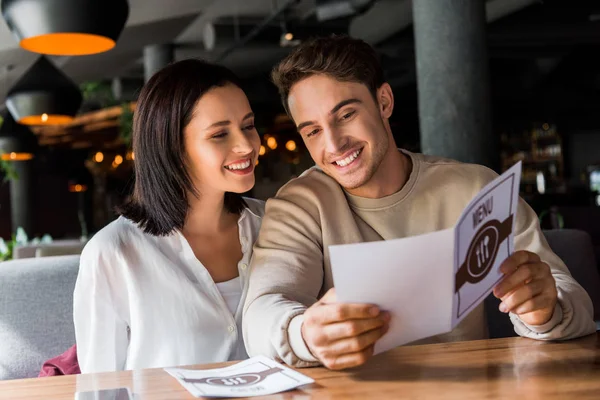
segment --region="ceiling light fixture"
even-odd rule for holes
[[[1,9],[4,19],[23,49],[41,54],[74,56],[100,53],[112,49],[122,31],[129,14],[129,6],[127,0],[2,0]]]
[[[50,62],[47,58],[42,56],[36,61],[7,94],[6,104],[11,114],[17,122],[27,125],[55,125],[69,123],[78,111],[82,101],[82,96],[77,86],[63,73]]]
[[[37,139],[33,133],[25,126],[16,123],[9,113],[5,113],[2,117],[3,121],[0,127],[0,159],[4,161],[26,161],[34,158],[34,153],[37,147]]]

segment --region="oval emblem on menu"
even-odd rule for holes
[[[469,275],[477,282],[483,279],[490,270],[495,260],[498,249],[499,235],[498,227],[489,224],[479,231],[473,241],[472,241],[467,259],[467,267]]]
[[[258,382],[261,380],[261,376],[257,374],[241,374],[227,377],[211,378],[207,379],[205,383],[217,386],[224,386],[228,387],[237,386],[244,386],[253,384]]]

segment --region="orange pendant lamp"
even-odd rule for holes
[[[78,87],[45,57],[41,56],[9,91],[6,100],[6,105],[12,116],[18,123],[26,125],[57,125],[69,123],[76,114],[82,104],[82,96]]]
[[[0,117],[3,121],[0,127],[0,159],[4,161],[27,161],[33,158],[37,148],[37,139],[33,133],[25,126],[16,123],[9,113],[3,113]]]
[[[122,31],[129,14],[129,6],[127,0],[2,0],[1,9],[4,18],[23,49],[42,54],[71,56],[95,54],[107,51],[114,47],[118,38]]]

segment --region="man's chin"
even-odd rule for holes
[[[334,174],[329,174],[336,182],[346,190],[353,190],[359,188],[365,184],[367,180],[365,177],[358,173],[354,173],[349,176],[342,176]],[[359,172],[361,171],[356,171]]]

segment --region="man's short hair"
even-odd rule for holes
[[[297,47],[285,58],[274,67],[271,76],[279,91],[283,105],[289,115],[288,100],[289,93],[293,85],[304,79],[314,75],[323,74],[342,82],[353,82],[365,84],[375,98],[377,91],[385,81],[383,72],[378,55],[374,49],[364,41],[344,35],[334,35],[329,37],[321,37],[308,40]]]

